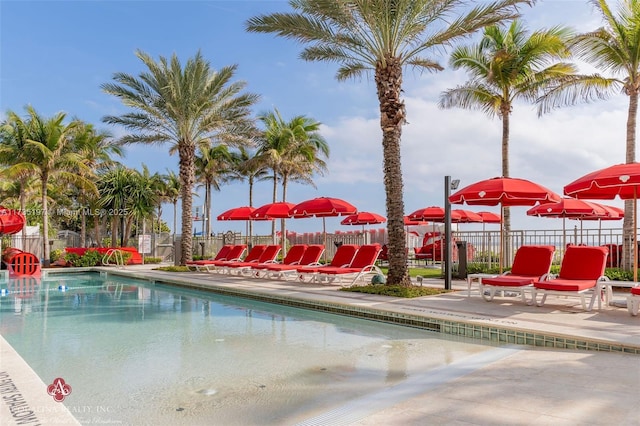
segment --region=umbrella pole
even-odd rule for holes
[[[500,228],[500,237],[499,258],[499,273],[502,274],[503,272],[503,262],[504,240],[504,231],[503,218],[504,216],[503,207],[501,203],[500,208],[501,217]]]
[[[598,241],[598,245],[602,245],[601,242],[601,228],[602,220],[600,219],[598,219],[599,225]]]
[[[634,236],[632,254],[634,259],[633,262],[634,282],[638,282],[638,255],[637,250],[638,252],[637,235],[637,186],[634,186],[634,201],[633,212],[634,210],[633,222]]]
[[[323,225],[323,243],[325,247],[324,256],[324,260],[326,264],[327,261],[327,243],[326,226],[325,217],[322,217]]]
[[[566,217],[563,217],[563,243],[562,252],[564,255],[564,253],[566,249]]]

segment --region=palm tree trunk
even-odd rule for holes
[[[252,207],[253,205],[253,186],[254,182],[253,177],[249,177],[249,206]],[[249,238],[248,245],[250,249],[252,246],[253,224],[253,221],[249,221],[249,232],[248,230],[249,236]]]
[[[110,247],[113,248],[117,247],[118,237],[118,231],[119,219],[115,216],[112,215],[110,218],[111,222],[111,242]]]
[[[80,202],[81,209],[80,212],[81,225],[80,234],[80,247],[86,247],[86,215],[84,214],[85,206],[85,198],[82,192],[80,195],[81,204]]]
[[[282,217],[281,222],[281,228],[280,226],[281,234],[281,247],[283,256],[286,255],[286,219]],[[283,194],[282,201],[286,203],[286,193],[287,189],[288,175],[284,174],[282,182]]]
[[[277,202],[277,173],[274,169],[273,180],[273,187],[272,202]],[[276,225],[275,221],[272,220],[272,224],[271,236],[273,242],[275,239],[276,229]]]
[[[637,250],[636,236],[636,232],[633,221],[633,212],[636,207],[633,200],[626,200],[625,203],[623,225],[623,268],[626,270],[632,270],[634,264],[633,257]],[[636,127],[638,103],[638,90],[630,91],[626,135],[626,163],[631,163],[635,162],[636,143]]]
[[[406,118],[404,104],[400,98],[402,79],[402,68],[398,58],[388,57],[385,63],[379,62],[376,67],[375,79],[380,107],[380,124],[383,135],[383,156],[384,178],[386,197],[386,208],[387,216],[389,270],[387,284],[392,285],[410,285],[411,283],[407,268],[406,238],[403,218],[404,214],[403,189],[400,144],[402,128]]]
[[[177,226],[177,201],[173,203],[173,241],[175,241],[175,237]]]
[[[42,234],[43,242],[43,267],[50,267],[50,254],[48,238],[48,233],[49,229],[48,222],[48,195],[47,190],[48,178],[48,174],[46,171],[42,173],[41,180],[42,205],[43,211],[43,236]]]
[[[211,212],[212,200],[212,186],[210,182],[207,185],[207,193],[205,199],[207,212],[206,210],[206,235],[207,241],[211,234],[211,226],[212,216]]]
[[[26,191],[25,193],[26,187],[26,178],[20,178],[20,191],[19,195],[20,211],[24,213],[26,212]],[[26,226],[26,222],[21,232],[22,236],[22,247],[23,251],[26,247],[27,237]]]
[[[192,194],[193,186],[195,182],[195,148],[192,144],[181,141],[179,144],[179,173],[181,181],[182,217],[181,253],[180,264],[184,266],[186,262],[192,260]]]
[[[509,164],[509,150],[510,128],[510,113],[511,108],[510,104],[503,104],[501,107],[502,129],[502,177],[510,177]],[[510,240],[510,232],[511,228],[510,223],[510,208],[507,207],[502,208],[503,225],[503,239],[501,249],[502,256],[501,257],[501,267],[504,268],[508,262],[505,259],[510,258],[509,247],[511,247]]]

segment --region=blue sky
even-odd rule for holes
[[[116,99],[101,92],[100,85],[110,81],[115,71],[136,75],[145,69],[134,53],[137,48],[156,58],[176,53],[183,62],[200,50],[214,68],[238,64],[236,79],[247,81],[247,90],[262,95],[255,114],[278,108],[285,118],[302,114],[323,123],[322,132],[332,148],[327,175],[315,179],[317,189],[293,183],[289,188],[287,200],[294,203],[318,196],[343,197],[362,211],[370,211],[385,215],[385,199],[382,178],[382,152],[375,87],[371,77],[356,81],[336,82],[334,65],[300,61],[300,44],[270,35],[244,32],[245,20],[259,14],[290,10],[287,1],[60,1],[0,0],[0,119],[9,110],[24,114],[24,106],[29,104],[46,117],[61,111],[119,135],[124,131],[101,123],[102,116],[125,113],[127,109]],[[435,74],[418,74],[409,69],[404,76],[404,95],[409,123],[404,127],[402,142],[405,210],[407,214],[419,208],[443,204],[443,182],[445,174],[461,180],[461,187],[476,181],[500,175],[501,122],[480,113],[458,109],[440,110],[437,106],[438,94],[467,80],[464,73],[448,70]],[[627,97],[618,94],[607,101],[566,108],[538,118],[532,105],[516,104],[511,121],[510,175],[535,181],[561,194],[564,185],[589,172],[612,164],[624,162]],[[542,0],[536,7],[523,9],[523,19],[530,30],[568,24],[581,32],[597,28],[601,23],[586,1]],[[139,168],[143,162],[153,171],[177,170],[177,156],[169,156],[167,146],[128,146],[123,164]],[[248,204],[248,185],[240,183],[225,186],[213,195],[213,214],[219,214],[229,208]],[[561,229],[561,221],[526,217],[526,208],[512,208],[513,229]],[[254,206],[271,202],[271,183],[263,182],[255,187]],[[289,220],[288,229],[301,232],[319,230],[319,220]],[[244,230],[244,223],[214,222],[213,231]],[[351,230],[336,219],[327,219],[327,229]],[[172,206],[164,207],[164,219],[172,227]],[[258,223],[255,230],[269,233],[270,226]],[[446,67],[447,51],[440,55],[435,57]],[[469,208],[476,211],[498,208]],[[620,200],[609,203],[621,207]],[[202,203],[202,197],[195,199],[195,204]]]

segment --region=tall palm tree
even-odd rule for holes
[[[55,180],[57,184],[72,184],[79,188],[83,188],[88,191],[96,191],[94,183],[85,177],[89,170],[81,161],[81,156],[74,149],[74,138],[80,122],[76,121],[65,123],[66,113],[58,113],[50,118],[41,117],[32,106],[28,106],[26,110],[27,116],[25,120],[20,119],[17,125],[24,129],[25,134],[24,155],[22,159],[25,168],[29,168],[35,172],[40,184],[41,205],[42,209],[43,261],[44,266],[48,268],[50,261],[50,247],[48,241],[49,230],[48,187],[51,181]]]
[[[255,150],[249,151],[244,147],[239,147],[237,151],[231,152],[233,166],[229,172],[228,177],[229,181],[242,181],[247,180],[249,190],[248,197],[248,205],[253,207],[253,194],[255,182],[267,180],[270,178],[267,165],[261,159],[259,151]],[[248,244],[252,245],[253,225],[253,221],[249,221]]]
[[[119,243],[122,247],[128,238],[127,221],[131,215],[140,213],[140,209],[133,209],[136,202],[135,197],[141,196],[139,186],[141,174],[135,170],[123,166],[119,166],[107,170],[106,172],[102,173],[99,180],[100,204],[106,217],[103,214],[103,219],[107,219],[111,225],[111,247],[116,247]]]
[[[530,4],[534,1],[512,0],[500,0],[493,2],[482,2],[476,7],[461,9],[469,4],[462,0],[290,0],[294,12],[258,16],[250,19],[246,24],[247,31],[271,33],[296,40],[306,45],[301,55],[304,60],[334,62],[339,64],[337,79],[341,81],[373,72],[380,109],[380,126],[382,133],[383,168],[386,199],[389,257],[388,284],[410,285],[405,247],[404,209],[400,146],[402,128],[405,122],[405,106],[401,98],[403,69],[409,67],[429,71],[439,71],[443,68],[429,55],[480,29],[518,16],[516,6],[523,3]]]
[[[640,91],[640,0],[622,0],[618,2],[618,10],[614,13],[606,0],[589,0],[604,22],[603,26],[593,31],[577,35],[569,46],[578,58],[588,63],[609,76],[593,75],[586,79],[567,79],[543,96],[540,101],[540,111],[545,112],[560,106],[573,105],[581,100],[606,99],[614,94],[621,93],[629,97],[626,127],[626,140],[625,163],[636,162],[636,133],[638,106],[638,98]],[[628,199],[625,203],[625,212],[623,224],[624,241],[631,242],[635,237],[633,226],[633,201]],[[623,267],[629,271],[633,264],[633,244],[624,244]]]
[[[329,156],[329,147],[323,136],[319,133],[320,123],[310,118],[300,115],[286,121],[277,109],[273,110],[258,117],[265,127],[262,140],[260,144],[258,158],[272,170],[273,187],[272,202],[278,201],[277,190],[279,181],[282,187],[282,201],[286,201],[286,190],[290,179],[298,180],[313,185],[311,177],[314,171],[323,172],[326,168],[326,164],[322,158]],[[275,237],[275,221],[272,225],[272,236]]]
[[[26,157],[26,144],[29,134],[26,121],[13,111],[9,111],[5,120],[0,128],[0,165],[4,166],[0,172],[0,177],[6,179],[5,185],[11,183],[11,187],[5,189],[16,196],[19,205],[20,211],[25,212],[28,200],[38,191],[34,188],[36,183],[36,170],[34,165],[30,163]],[[26,248],[26,233],[22,232],[22,246]]]
[[[192,193],[195,181],[195,165],[196,147],[209,139],[217,137],[218,133],[231,132],[249,119],[250,108],[258,99],[258,95],[242,92],[246,85],[243,81],[232,82],[237,66],[224,67],[218,71],[213,70],[199,52],[187,61],[184,68],[175,53],[170,60],[161,56],[156,63],[150,55],[138,50],[136,54],[148,69],[137,77],[123,73],[116,73],[113,77],[115,82],[101,85],[104,92],[115,96],[134,111],[118,116],[107,116],[102,119],[108,123],[122,126],[136,133],[124,136],[120,142],[125,144],[136,143],[155,144],[170,143],[179,155],[179,174],[181,183],[182,216],[181,265],[192,259]]]
[[[226,179],[226,175],[232,166],[232,157],[227,145],[216,145],[211,147],[205,147],[200,149],[200,155],[197,155],[195,160],[196,172],[196,177],[200,183],[204,186],[205,194],[205,198],[203,219],[206,222],[203,236],[211,236],[211,223],[212,219],[211,208],[212,203],[211,199],[212,195],[212,190],[220,191],[221,185]]]
[[[78,128],[75,142],[76,144],[75,150],[80,154],[82,162],[90,173],[85,177],[92,179],[97,176],[96,173],[118,163],[111,156],[122,156],[123,152],[122,148],[114,143],[112,136],[109,132],[102,130],[98,130],[91,124],[80,122]],[[80,247],[86,247],[86,220],[88,215],[84,214],[85,211],[90,212],[88,205],[88,196],[85,190],[80,189],[78,196],[78,202],[82,212],[80,217],[81,221],[80,238]],[[90,216],[93,220],[98,218]]]
[[[459,87],[447,90],[441,94],[439,104],[441,108],[461,107],[467,109],[480,109],[492,118],[496,116],[502,121],[502,130],[501,157],[502,163],[501,176],[510,177],[509,163],[510,119],[515,101],[522,100],[534,104],[546,89],[567,78],[578,73],[575,65],[563,61],[571,56],[567,43],[572,34],[569,28],[559,27],[535,31],[529,34],[520,20],[514,20],[509,27],[494,25],[485,28],[482,39],[476,45],[456,47],[451,56],[450,64],[453,69],[465,69],[471,79]],[[510,231],[510,210],[507,206],[503,211],[503,225],[506,232]]]

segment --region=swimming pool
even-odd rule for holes
[[[42,280],[29,279],[2,284],[9,292],[0,298],[0,333],[47,384],[60,377],[73,388],[64,403],[81,423],[95,423],[97,418],[110,423],[137,424],[292,424],[304,422],[381,392],[407,384],[423,386],[426,375],[452,365],[485,356],[496,348],[488,344],[405,327],[249,300],[120,277],[80,273],[53,276]]]

